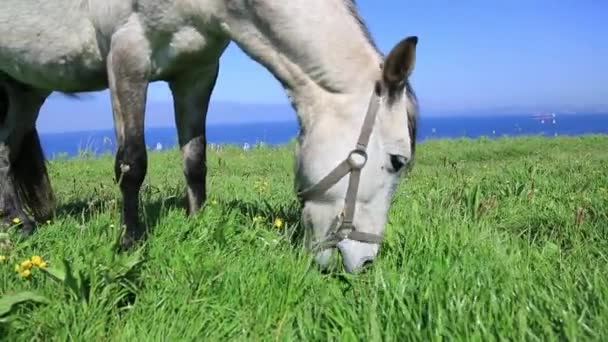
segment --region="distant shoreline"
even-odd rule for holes
[[[516,111],[512,112],[501,112],[498,114],[491,114],[494,112],[483,110],[485,111],[463,111],[445,112],[433,111],[420,114],[420,119],[442,120],[463,119],[469,119],[473,118],[478,119],[505,118],[537,118],[553,114],[561,116],[608,116],[608,111],[593,111],[587,112],[565,111],[543,111],[521,112]],[[293,124],[298,123],[295,115],[291,118],[280,117],[282,118],[272,120],[268,119],[259,120],[229,121],[224,122],[215,120],[207,122],[207,127],[218,126],[227,127],[231,127],[247,125],[263,125],[286,124]],[[97,129],[77,129],[64,131],[39,129],[40,134],[49,135],[71,133],[87,133],[99,131],[113,130],[113,126],[107,126]],[[151,125],[146,125],[146,130],[153,129],[175,129],[175,125],[163,125],[153,124]]]
[[[445,117],[421,116],[418,123],[418,141],[441,138],[457,138],[462,137],[475,138],[483,136],[494,138],[505,136],[540,135],[549,136],[595,134],[608,134],[608,113],[586,113],[570,114],[550,113],[546,115],[534,116],[530,114],[512,115],[463,116]],[[245,147],[258,144],[277,145],[288,143],[296,137],[299,129],[297,121],[291,121],[212,124],[207,124],[207,139],[209,144],[223,145],[227,144]],[[100,129],[102,130],[72,131],[63,133],[53,132],[41,132],[41,141],[46,155],[51,159],[57,155],[75,156],[83,150],[96,154],[111,152],[115,151],[114,129]],[[148,127],[146,131],[146,144],[151,149],[167,149],[175,146],[177,142],[177,133],[175,127]]]

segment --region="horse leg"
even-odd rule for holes
[[[145,230],[139,223],[139,192],[147,172],[147,154],[144,133],[144,124],[145,106],[148,84],[149,61],[146,57],[147,43],[142,29],[138,24],[128,23],[113,35],[107,62],[108,79],[112,103],[117,149],[114,168],[116,181],[118,182],[122,196],[122,206],[121,219],[125,229],[121,242],[121,247],[125,250],[144,237]]]
[[[54,208],[55,200],[46,167],[43,153],[35,124],[39,111],[49,92],[32,89],[15,81],[5,79],[0,86],[0,216],[4,225],[11,225],[20,224],[23,235],[29,235],[35,230],[36,226],[34,221],[27,216],[26,211],[30,212],[36,221],[44,221],[50,218]]]
[[[210,98],[218,76],[219,64],[215,64],[202,72],[184,76],[169,83],[174,102],[175,119],[178,133],[179,143],[182,154],[184,175],[187,185],[187,211],[189,215],[193,215],[199,210],[206,199],[206,176],[207,172],[206,157],[206,147],[205,124]]]
[[[14,180],[12,174],[10,158],[10,149],[8,145],[8,139],[12,130],[8,125],[9,96],[8,91],[5,87],[7,85],[0,84],[0,138],[2,138],[0,145],[0,224],[5,225],[9,225],[13,224],[12,220],[15,218],[21,220],[26,217],[21,209],[19,201],[14,184]]]
[[[10,159],[10,149],[6,143],[0,143],[0,225],[5,227],[19,224],[24,235],[29,234],[35,230],[35,223],[25,213],[22,207],[20,199],[17,192],[17,188],[14,175],[12,171]]]

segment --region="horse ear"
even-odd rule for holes
[[[411,36],[402,40],[393,48],[385,59],[383,69],[383,80],[386,86],[390,89],[394,89],[402,86],[413,71],[415,62],[416,52],[416,47],[418,40],[418,36]]]

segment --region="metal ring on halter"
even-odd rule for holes
[[[365,165],[367,161],[368,157],[366,151],[361,149],[353,149],[349,154],[347,160],[352,169],[356,169],[358,170],[362,169]],[[362,157],[363,161],[362,162],[358,162],[355,158],[353,158],[354,155],[358,155]]]
[[[339,230],[334,233],[334,234],[340,241],[346,239],[348,239],[352,230],[350,229],[345,229],[341,227]]]

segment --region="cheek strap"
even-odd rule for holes
[[[325,248],[335,247],[338,242],[344,239],[348,239],[373,244],[379,244],[382,240],[382,236],[375,234],[358,231],[354,225],[354,219],[358,190],[360,182],[361,171],[367,162],[368,156],[366,151],[373,128],[379,107],[381,89],[379,84],[374,91],[369,102],[368,109],[355,148],[349,152],[348,156],[329,173],[322,179],[314,185],[304,190],[297,193],[298,198],[302,201],[310,200],[324,193],[330,188],[338,183],[341,179],[350,173],[348,186],[345,198],[344,209],[341,215],[341,223],[334,228],[330,230],[328,238],[321,244],[329,246]]]

